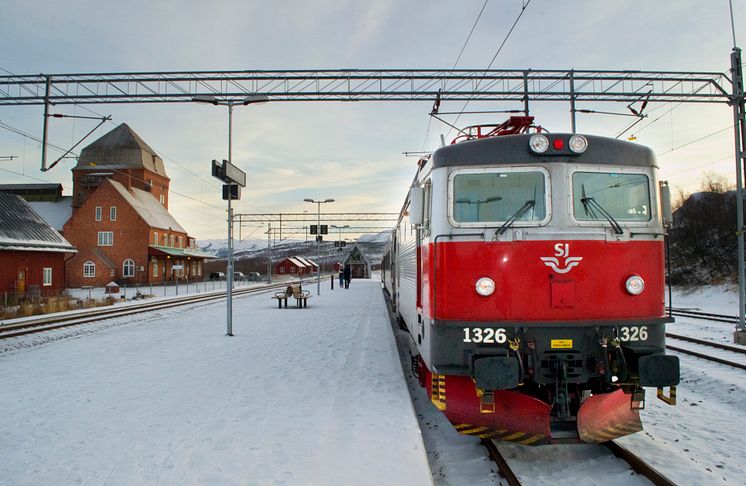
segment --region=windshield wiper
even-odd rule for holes
[[[610,224],[615,233],[620,235],[623,234],[623,229],[615,219],[591,196],[586,196],[584,185],[581,186],[582,192],[581,203],[583,204],[586,214],[589,215],[595,219],[597,219],[596,210],[601,213],[601,214]]]
[[[503,234],[512,224],[526,213],[530,209],[535,206],[535,200],[528,200],[502,225],[496,234],[499,235]]]

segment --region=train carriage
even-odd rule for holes
[[[384,258],[383,282],[398,316],[408,329],[420,379],[432,401],[461,433],[533,444],[569,442],[601,442],[642,430],[638,409],[644,407],[644,387],[675,387],[679,379],[679,360],[665,354],[665,325],[673,320],[666,315],[664,301],[664,225],[667,189],[660,190],[653,151],[633,143],[589,135],[530,133],[533,117],[514,117],[491,131],[442,148],[421,163]]]

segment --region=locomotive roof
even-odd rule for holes
[[[432,168],[455,166],[490,165],[505,165],[567,162],[622,166],[657,167],[654,154],[650,148],[629,142],[599,136],[583,135],[588,141],[587,150],[581,154],[536,154],[529,149],[529,139],[533,134],[499,136],[468,141],[443,147],[434,152],[432,159]],[[545,134],[551,141],[559,137],[566,142],[573,135],[562,133]]]

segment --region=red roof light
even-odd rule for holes
[[[562,150],[564,147],[564,141],[561,139],[557,139],[553,140],[553,148],[556,150]]]

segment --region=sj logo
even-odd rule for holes
[[[582,261],[583,257],[573,257],[569,256],[569,243],[558,243],[554,245],[555,255],[551,257],[540,257],[544,264],[559,274],[564,274],[569,272],[574,267],[578,265]],[[560,265],[560,258],[565,258],[561,267]]]

